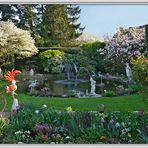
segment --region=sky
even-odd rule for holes
[[[84,33],[85,33],[96,36],[97,38],[102,39],[107,35],[111,35],[111,36],[116,33],[116,32],[119,27],[123,27],[127,28],[130,27],[134,27],[147,24],[148,22],[148,5],[98,5],[100,4],[96,5],[86,4],[88,5],[80,5],[81,11],[79,22],[80,21],[83,27],[84,25],[85,27]]]

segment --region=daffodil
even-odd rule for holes
[[[72,112],[72,107],[70,106],[66,108],[66,109],[68,113]]]
[[[106,136],[102,136],[101,135],[100,140],[106,140],[108,138]]]

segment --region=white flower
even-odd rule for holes
[[[47,105],[44,104],[42,107],[43,108],[47,108]]]
[[[28,131],[23,132],[29,134],[30,134],[30,131],[28,130]]]
[[[69,139],[71,137],[67,136],[66,139]]]
[[[18,134],[22,134],[23,132],[19,130],[20,131],[15,132],[16,136]]]
[[[38,114],[39,112],[39,110],[36,110],[35,113]]]
[[[116,123],[115,125],[116,129],[118,127],[120,127],[120,123]]]
[[[17,58],[23,58],[30,57],[35,54],[39,52],[38,51],[34,44],[35,42],[33,38],[31,36],[29,32],[30,31],[23,30],[21,29],[16,27],[13,23],[9,21],[5,22],[4,21],[0,21],[0,50],[1,50],[0,54],[0,58],[1,60],[9,58],[9,55],[12,54],[17,55]],[[6,53],[8,57],[5,57]]]

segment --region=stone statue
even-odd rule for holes
[[[96,87],[96,81],[92,79],[94,78],[90,77],[91,87],[90,95],[94,95],[95,96],[96,95],[95,91]]]
[[[28,87],[30,88],[30,94],[33,93],[34,89],[37,85],[37,80],[35,80],[31,82]]]
[[[127,64],[126,62],[126,76],[127,76],[129,81],[133,80],[132,79],[132,74],[131,69],[128,62]]]
[[[11,112],[16,112],[20,107],[20,105],[18,103],[18,99],[14,98],[11,110]]]
[[[34,70],[32,68],[29,72],[29,75],[32,76],[34,75]]]

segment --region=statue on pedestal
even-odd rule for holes
[[[34,75],[34,70],[32,68],[29,72],[29,75],[32,76]]]
[[[128,62],[127,64],[126,62],[126,76],[128,77],[128,81],[131,81],[132,79],[132,73],[131,69]]]
[[[96,95],[95,91],[96,89],[96,81],[92,79],[94,78],[90,77],[91,87],[90,95]]]

